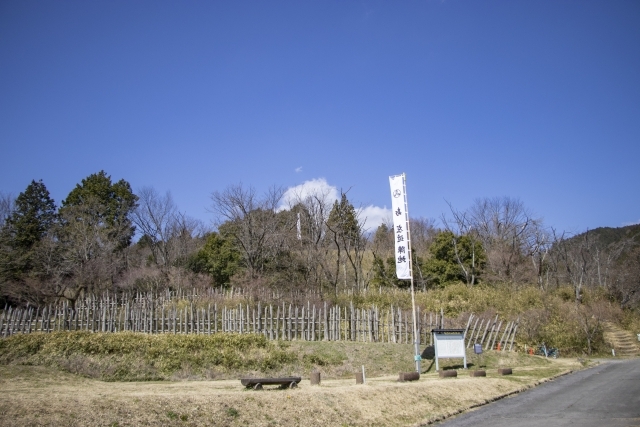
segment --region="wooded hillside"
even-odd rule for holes
[[[58,206],[42,181],[33,181],[15,198],[2,194],[0,206],[0,298],[3,306],[38,306],[65,299],[73,306],[77,299],[92,294],[132,292],[159,292],[181,288],[233,288],[253,292],[269,291],[291,301],[292,295],[317,295],[318,300],[337,300],[342,293],[357,295],[369,289],[404,289],[410,284],[395,277],[393,225],[384,223],[374,230],[365,229],[361,210],[343,192],[336,201],[322,191],[284,199],[285,190],[274,186],[260,194],[254,187],[240,184],[211,193],[212,227],[181,213],[169,194],[162,195],[151,187],[134,191],[124,178],[114,182],[104,170],[84,178]],[[517,289],[532,285],[545,292],[570,284],[574,301],[581,305],[585,288],[596,290],[623,309],[638,309],[640,298],[640,226],[595,229],[576,235],[558,231],[536,216],[518,198],[480,198],[464,211],[453,206],[438,219],[410,218],[415,287],[420,290],[439,289],[461,282],[469,287],[506,285]]]

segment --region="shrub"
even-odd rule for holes
[[[70,372],[105,380],[134,380],[167,379],[180,370],[188,370],[196,375],[202,375],[211,370],[225,371],[236,370],[275,370],[296,359],[295,355],[286,349],[279,348],[262,335],[246,334],[182,335],[148,335],[129,332],[111,333],[75,332],[36,333],[12,336],[0,341],[0,363],[21,363],[54,366]]]

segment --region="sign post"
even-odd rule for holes
[[[416,372],[420,373],[421,358],[419,350],[419,337],[417,331],[417,326],[414,285],[413,281],[411,248],[408,206],[406,192],[406,178],[404,173],[402,174],[389,177],[391,191],[394,229],[396,273],[398,279],[411,281],[412,312],[413,316],[413,332],[415,352],[414,357]]]

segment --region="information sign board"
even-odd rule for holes
[[[438,358],[464,358],[464,368],[467,369],[466,352],[464,342],[465,335],[463,329],[435,329],[432,330],[435,353],[436,371],[439,370]]]

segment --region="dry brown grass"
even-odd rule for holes
[[[514,376],[500,377],[495,369],[489,369],[487,378],[472,378],[462,369],[456,379],[439,379],[436,373],[425,374],[420,381],[413,383],[396,383],[397,375],[369,378],[366,385],[356,385],[354,378],[323,380],[321,386],[311,386],[306,377],[295,390],[266,389],[262,391],[245,390],[238,380],[163,382],[104,382],[80,377],[45,367],[12,365],[0,367],[0,425],[43,426],[134,426],[145,425],[178,426],[341,426],[398,426],[419,425],[492,400],[499,396],[527,388],[547,378],[582,366],[575,360],[560,359],[540,366],[514,366]]]

